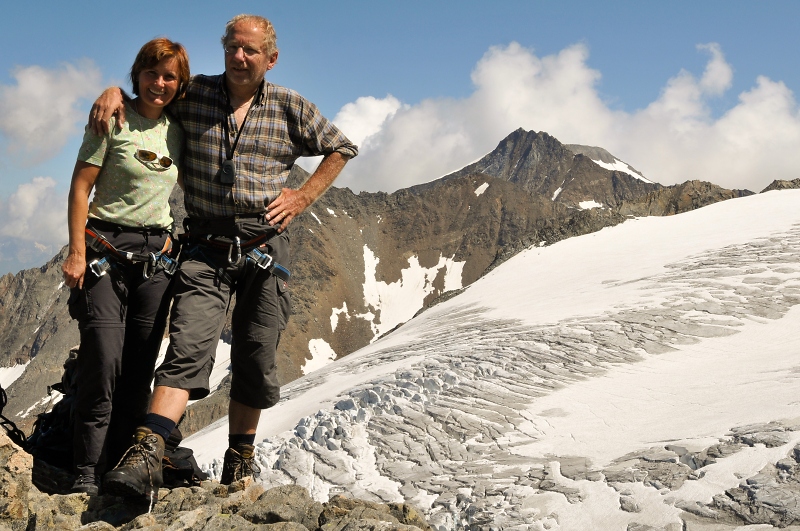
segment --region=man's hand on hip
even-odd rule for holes
[[[280,195],[268,205],[266,218],[271,227],[279,223],[278,232],[283,232],[294,217],[301,214],[323,194],[331,185],[349,159],[337,152],[333,152],[324,156],[318,167],[299,190],[283,188]]]
[[[266,220],[268,221],[270,226],[279,225],[278,232],[282,232],[295,217],[303,213],[313,201],[309,198],[301,191],[288,188],[283,188],[280,195],[267,206]]]

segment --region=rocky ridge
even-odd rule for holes
[[[545,132],[535,132],[518,129],[501,141],[495,150],[478,161],[442,179],[446,180],[466,175],[483,174],[495,176],[520,186],[523,190],[541,195],[571,208],[583,208],[580,204],[588,201],[606,208],[616,208],[624,201],[630,201],[663,187],[658,184],[643,180],[621,171],[612,171],[597,165],[588,155],[600,149],[583,146],[566,146]],[[415,188],[424,189],[425,185]]]
[[[690,211],[718,202],[739,197],[744,197],[754,194],[748,190],[728,190],[709,182],[694,180],[663,188],[649,193],[632,201],[622,203],[617,210],[621,215],[638,217],[656,215],[672,215]]]
[[[790,181],[786,180],[775,180],[762,191],[762,193],[773,190],[794,189],[800,188],[800,178],[798,179],[794,179]]]

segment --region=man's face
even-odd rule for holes
[[[236,23],[226,42],[225,53],[226,79],[233,85],[256,88],[261,82],[266,72],[274,66],[277,60],[277,52],[268,56],[263,49],[265,37],[264,32],[251,21],[244,20]]]

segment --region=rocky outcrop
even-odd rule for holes
[[[3,325],[0,329],[0,342],[4,347],[0,355],[0,366],[11,366],[28,362],[37,355],[43,344],[49,342],[58,336],[64,322],[69,320],[66,310],[67,290],[60,289],[62,277],[61,266],[66,255],[66,248],[41,267],[22,271],[16,275],[8,274],[0,277],[0,321]],[[77,331],[69,338],[58,337],[59,347],[67,349],[77,341]]]
[[[766,524],[781,528],[792,526],[800,526],[800,508],[797,503],[800,498],[800,446],[796,446],[791,456],[765,467],[756,476],[749,478],[737,487],[726,491],[725,495],[718,495],[714,497],[712,509],[727,516],[734,522],[743,522],[750,525]]]
[[[248,478],[228,486],[211,481],[193,488],[162,489],[151,507],[146,501],[136,501],[110,496],[89,497],[83,494],[59,495],[42,493],[32,482],[33,459],[7,438],[4,433],[0,433],[0,529],[18,531],[63,530],[128,530],[139,529],[160,530],[173,529],[207,531],[229,530],[340,531],[374,530],[399,531],[433,531],[417,509],[410,505],[401,503],[381,504],[338,496],[322,503],[311,498],[306,488],[290,485],[269,488]]]
[[[597,162],[620,167],[625,167],[631,175],[637,175],[642,176],[642,173],[626,163],[618,159],[606,150],[602,148],[594,146],[589,146],[574,144],[567,144],[565,147],[574,153],[584,155]]]
[[[31,472],[33,460],[31,456],[22,451],[6,436],[5,432],[0,430],[0,527],[11,522],[27,522],[29,514],[28,498],[39,491],[32,485]],[[13,529],[25,529],[25,524],[15,526],[5,525]]]
[[[617,211],[624,216],[657,216],[672,215],[697,209],[724,200],[751,195],[754,193],[747,190],[728,190],[708,182],[693,180],[684,183],[663,188],[649,193],[636,199],[625,201],[618,207]]]
[[[800,179],[794,179],[790,181],[788,180],[775,180],[769,185],[760,192],[762,193],[773,190],[794,189],[800,188]]]

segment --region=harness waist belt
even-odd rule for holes
[[[269,271],[275,276],[287,282],[290,278],[291,274],[287,268],[275,262],[271,255],[261,250],[260,246],[269,239],[267,235],[263,234],[242,243],[239,237],[229,238],[221,236],[209,235],[198,237],[194,237],[186,232],[180,236],[190,242],[216,250],[228,253],[228,264],[235,265],[244,257],[253,261],[257,266]]]
[[[143,278],[151,278],[160,267],[171,277],[178,268],[178,262],[167,255],[172,246],[172,238],[168,235],[161,251],[157,253],[134,253],[118,250],[104,236],[93,229],[87,224],[85,229],[86,239],[86,245],[93,250],[102,254],[102,258],[94,260],[87,265],[96,276],[101,277],[113,266],[112,261],[132,264],[146,262],[143,271]]]
[[[231,238],[209,234],[202,236],[193,236],[189,233],[185,233],[180,236],[186,238],[192,243],[197,243],[215,249],[222,251],[228,251],[231,245],[238,246],[248,250],[253,247],[257,247],[268,240],[268,236],[264,234],[255,237],[247,241],[243,242],[237,237]]]

